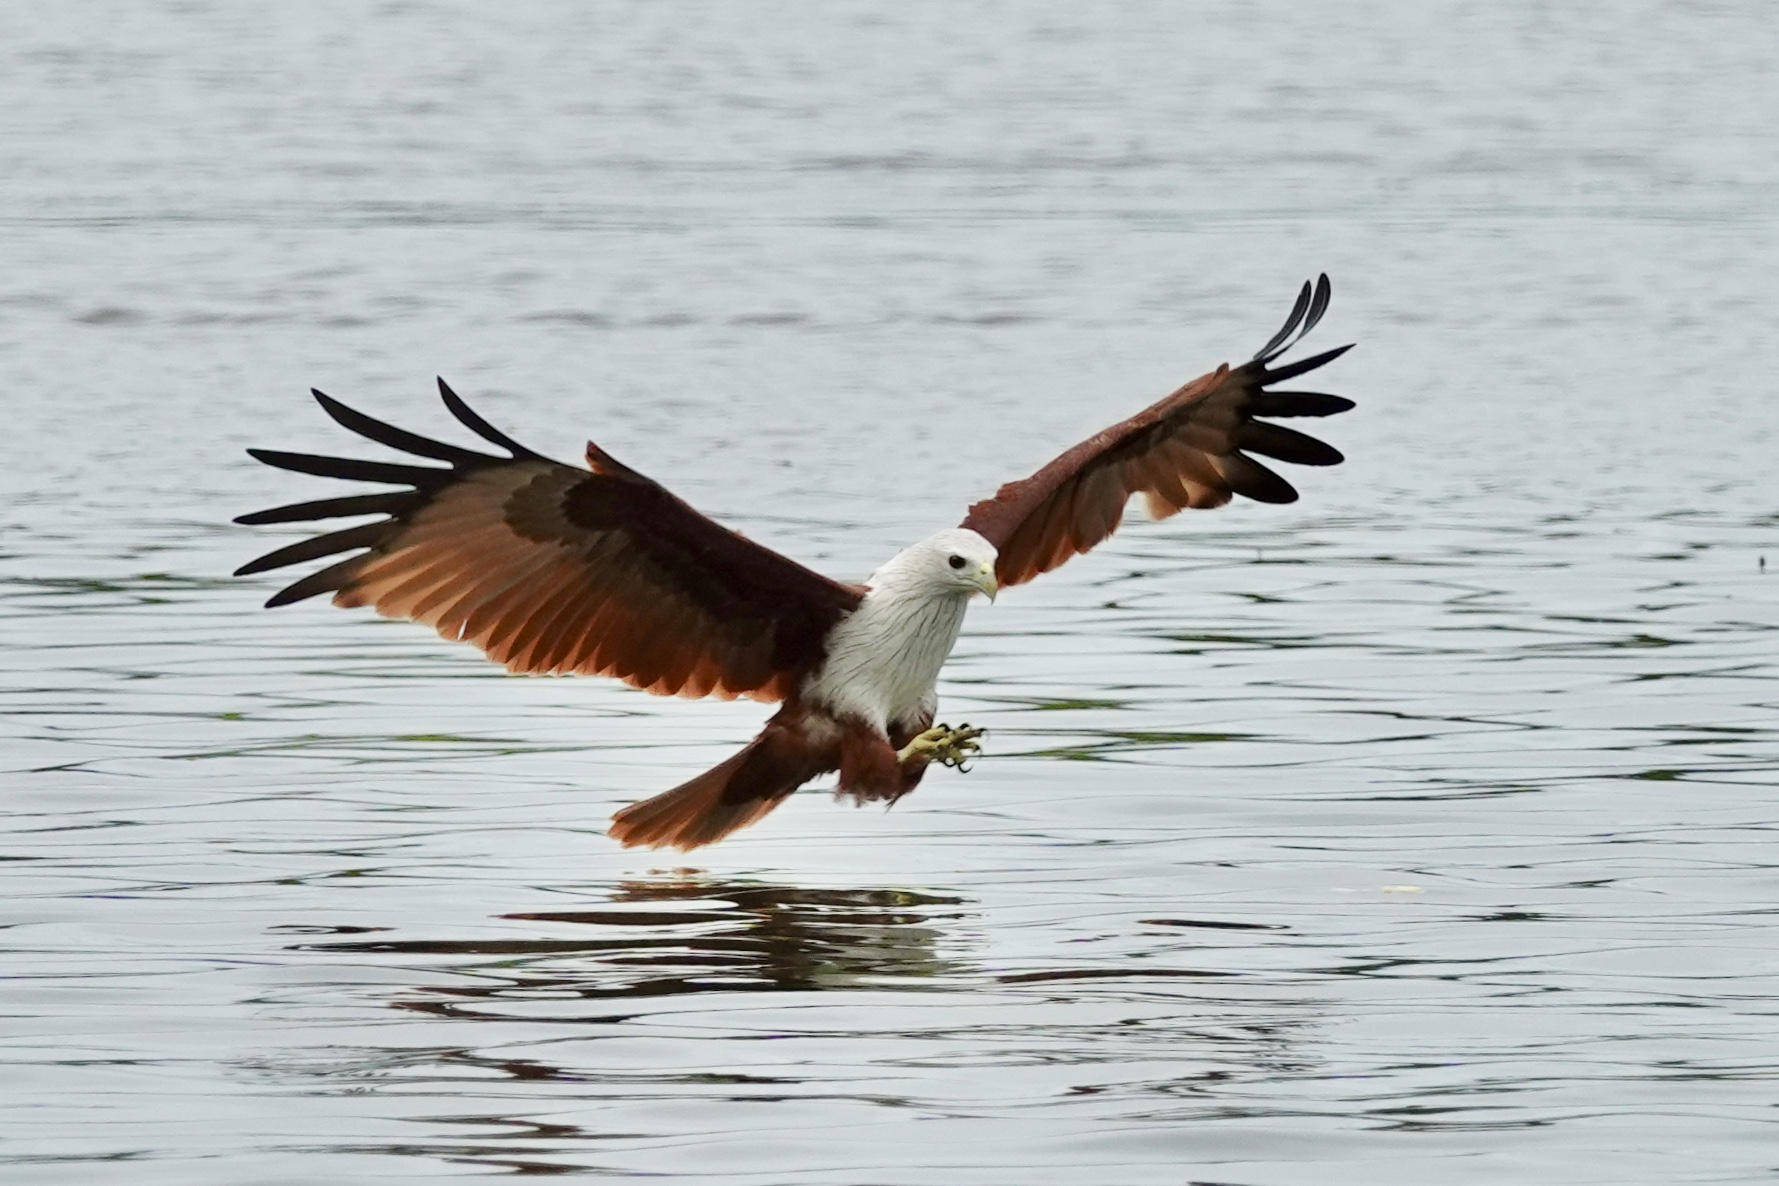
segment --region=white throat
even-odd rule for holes
[[[887,733],[892,722],[912,722],[935,711],[937,677],[958,636],[969,601],[969,591],[934,586],[909,567],[898,565],[900,554],[871,575],[862,605],[832,631],[825,663],[805,685],[804,694],[837,715],[851,716]]]

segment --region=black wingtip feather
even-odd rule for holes
[[[1297,338],[1298,342],[1304,338],[1317,326],[1329,307],[1331,299],[1331,283],[1327,273],[1321,273],[1318,277],[1308,313]]]
[[[494,427],[470,408],[450,387],[442,377],[437,377],[437,384],[442,399],[449,411],[463,424],[482,438],[508,451],[514,459],[526,458],[544,460],[540,455],[520,444]]]
[[[373,547],[385,540],[396,525],[387,519],[305,539],[267,553],[241,566],[233,575],[244,576],[311,560],[345,551]]]
[[[1345,458],[1340,452],[1324,442],[1300,432],[1280,425],[1251,420],[1240,428],[1238,438],[1241,448],[1247,451],[1289,463],[1313,466],[1330,466],[1340,464]]]
[[[1266,364],[1284,353],[1307,336],[1322,320],[1331,302],[1332,286],[1329,276],[1324,272],[1313,282],[1306,281],[1300,289],[1290,315],[1279,331],[1253,356],[1253,360]]]
[[[315,476],[409,486],[423,489],[434,488],[454,472],[448,469],[403,465],[352,458],[342,458],[249,447],[247,452],[257,460],[274,467]]]
[[[1231,485],[1234,492],[1255,501],[1275,505],[1291,504],[1299,500],[1300,494],[1289,482],[1264,467],[1258,467],[1266,475],[1265,479],[1245,483],[1240,486]]]
[[[1338,358],[1354,347],[1351,343],[1321,353],[1305,359],[1276,368],[1269,367],[1264,371],[1260,381],[1263,385],[1287,380],[1316,369]]]
[[[1253,356],[1256,361],[1268,361],[1277,354],[1299,324],[1312,303],[1312,285],[1307,280],[1301,287],[1290,313],[1284,324],[1276,334]]]
[[[368,514],[403,515],[416,509],[423,504],[424,496],[418,492],[393,492],[346,496],[295,503],[237,516],[232,522],[245,525],[261,525],[347,517]]]
[[[361,555],[353,556],[310,574],[280,590],[264,603],[265,608],[271,609],[301,601],[319,594],[335,592],[345,587],[357,572],[359,564],[365,558]]]
[[[457,465],[472,465],[490,460],[487,455],[444,442],[432,440],[366,415],[313,387],[310,392],[326,413],[343,427],[376,442],[401,451]]]
[[[1356,407],[1355,401],[1345,397],[1319,392],[1273,391],[1260,391],[1252,397],[1249,407],[1253,416],[1275,418],[1306,417],[1323,417],[1348,411]]]

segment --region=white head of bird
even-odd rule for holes
[[[979,592],[993,601],[998,591],[995,568],[998,551],[988,540],[973,530],[956,528],[939,532],[902,550],[871,574],[866,583],[869,588],[904,596],[956,597],[966,601]]]

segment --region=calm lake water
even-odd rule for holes
[[[1779,328],[1778,24],[1765,4],[983,4],[310,4],[94,3],[0,13],[0,670],[1,674],[0,1181],[238,1186],[553,1173],[777,1186],[1748,1182],[1779,1174]],[[574,458],[587,435],[731,524],[839,577],[857,577],[1006,479],[1269,335],[1303,278],[1329,270],[1337,295],[1314,344],[1361,343],[1317,384],[1362,402],[1323,428],[1350,463],[1293,475],[1305,498],[1132,526],[1093,556],[973,612],[943,687],[943,718],[989,726],[989,753],[969,776],[940,771],[893,812],[846,809],[814,789],[740,837],[689,858],[621,851],[601,834],[611,810],[704,769],[753,734],[764,706],[658,700],[603,681],[514,679],[421,629],[313,604],[262,612],[272,581],[225,575],[280,537],[226,520],[328,486],[254,465],[243,446],[356,451],[305,396],[310,384],[423,432],[454,433],[429,387],[436,372],[533,448]]]

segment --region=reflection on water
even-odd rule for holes
[[[376,939],[295,945],[294,950],[465,957],[449,969],[474,977],[480,983],[426,988],[421,998],[401,1000],[403,1008],[453,1017],[486,1016],[488,1009],[518,1001],[652,997],[702,993],[827,991],[873,987],[905,991],[951,983],[969,974],[968,964],[936,953],[940,922],[968,917],[964,899],[895,889],[823,889],[694,878],[621,882],[605,909],[508,913],[502,919],[547,924],[550,937],[495,939]]]
[[[1754,0],[1651,0],[1631,20],[1530,0],[1451,6],[1353,0],[1309,19],[1283,3],[906,5],[834,0],[774,21],[743,4],[245,6],[97,1],[4,8],[0,156],[0,406],[0,1178],[61,1186],[239,1186],[568,1171],[726,1186],[1116,1186],[1731,1182],[1770,1177],[1779,1095],[1775,802],[1779,665],[1779,427],[1773,396],[1778,22]],[[974,610],[941,689],[946,715],[991,728],[991,751],[967,778],[940,771],[892,813],[841,810],[815,790],[671,878],[602,835],[611,810],[708,768],[754,733],[765,706],[664,701],[598,680],[516,680],[423,629],[307,605],[271,614],[230,571],[260,548],[226,520],[281,493],[242,447],[332,448],[303,391],[315,383],[397,423],[452,433],[426,382],[443,371],[499,425],[561,457],[590,436],[721,519],[838,577],[857,577],[994,488],[1272,331],[1279,299],[1327,269],[1355,412],[1331,426],[1348,464],[1303,475],[1303,502],[1134,524],[1092,555]]]
[[[426,1134],[349,1145],[365,1156],[431,1159],[523,1174],[696,1172],[697,1157],[680,1148],[675,1117],[688,1109],[720,1108],[735,1126],[761,1107],[795,1107],[841,1134],[917,1117],[947,1163],[968,1164],[978,1156],[967,1135],[982,1122],[1075,1125],[1083,1109],[1166,1126],[1215,1112],[1263,1118],[1276,1109],[1239,1104],[1242,1093],[1318,1070],[1304,1048],[1321,1019],[1322,1002],[1299,993],[1224,984],[1234,974],[1183,967],[1186,957],[1208,950],[1177,931],[1278,932],[1277,924],[1189,918],[1146,919],[1153,957],[1015,970],[985,967],[972,935],[984,922],[977,904],[959,895],[896,889],[809,887],[692,873],[618,881],[595,907],[503,913],[494,922],[544,933],[517,937],[455,939],[376,937],[296,943],[287,950],[310,956],[374,958],[420,982],[391,987],[386,1000],[400,1013],[448,1022],[433,1044],[309,1047],[236,1064],[259,1082],[382,1102],[378,1111]]]
[[[426,960],[438,983],[395,990],[393,1007],[422,1016],[479,1023],[473,1032],[452,1027],[447,1044],[421,1047],[336,1048],[320,1059],[307,1052],[242,1065],[257,1076],[281,1083],[307,1079],[321,1092],[376,1092],[400,1097],[475,1083],[482,1099],[511,1096],[521,1113],[536,1106],[539,1090],[553,1094],[554,1118],[460,1109],[450,1117],[456,1140],[402,1140],[356,1145],[359,1154],[435,1159],[528,1175],[598,1169],[597,1151],[614,1137],[605,1110],[649,1101],[664,1109],[695,1099],[729,1106],[827,1099],[906,1107],[905,1099],[832,1086],[820,1068],[743,1056],[740,1069],[718,1054],[689,1064],[672,1042],[650,1034],[650,1009],[694,1003],[705,995],[929,991],[956,987],[975,973],[969,961],[939,954],[938,946],[960,947],[956,924],[974,917],[962,897],[903,890],[804,887],[691,874],[620,881],[597,908],[512,912],[497,920],[549,932],[535,937],[459,940],[382,938],[295,944],[292,951]],[[643,1026],[643,1034],[589,1048],[588,1026],[607,1027],[613,1039]],[[565,1120],[574,1108],[592,1109],[602,1120],[586,1124]],[[438,1116],[421,1123],[436,1131]]]

